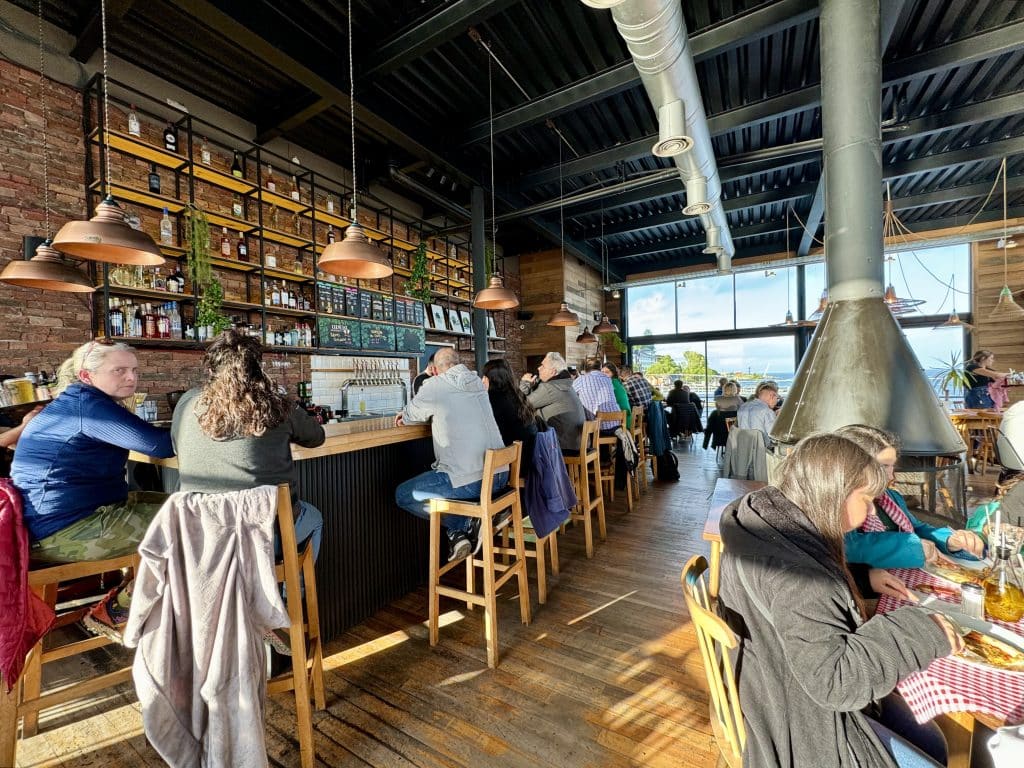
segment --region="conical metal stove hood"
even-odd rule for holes
[[[903,454],[925,456],[953,455],[964,451],[965,447],[937,398],[899,325],[880,297],[829,302],[772,431],[772,437],[781,443],[792,444],[811,434],[859,423],[879,427],[895,433],[900,437]]]

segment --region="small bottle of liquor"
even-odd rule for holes
[[[244,172],[238,151],[234,151],[233,156],[233,160],[231,168],[231,172],[234,177],[240,178],[244,178]]]
[[[168,123],[164,130],[163,134],[165,149],[168,151],[176,153],[177,151],[177,129],[170,123]]]
[[[151,169],[148,178],[148,187],[150,192],[153,193],[159,194],[161,190],[161,180],[156,167],[155,163],[151,165]]]
[[[202,164],[207,165],[211,165],[211,153],[207,141],[206,137],[203,137],[201,147],[201,160]]]
[[[134,104],[131,104],[127,118],[128,132],[131,136],[140,137],[141,135],[140,121],[136,112]]]

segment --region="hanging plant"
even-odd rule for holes
[[[212,277],[203,288],[203,292],[198,301],[196,311],[196,325],[200,327],[212,327],[213,334],[217,335],[231,326],[231,320],[222,313],[223,289],[219,280]]]
[[[600,345],[599,349],[606,351],[610,349],[620,353],[625,353],[627,348],[624,342],[617,333],[611,332],[605,333],[599,335]]]
[[[428,268],[427,245],[425,241],[421,241],[416,249],[411,268],[411,275],[407,278],[405,294],[425,303],[429,303],[432,297],[430,286],[430,274]]]
[[[205,212],[197,206],[189,204],[185,212],[187,223],[187,265],[188,273],[197,294],[213,280],[212,270],[210,260],[210,246],[209,223]]]

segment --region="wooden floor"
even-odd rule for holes
[[[441,642],[432,650],[427,642],[425,589],[407,595],[330,645],[326,662],[327,710],[314,714],[318,766],[439,766],[512,767],[714,766],[717,756],[707,717],[706,683],[682,601],[679,574],[689,556],[707,551],[700,534],[717,468],[713,451],[679,448],[681,482],[653,486],[630,515],[623,514],[620,496],[608,515],[608,541],[596,546],[594,559],[586,560],[580,528],[570,529],[560,542],[562,572],[543,607],[538,605],[532,578],[533,623],[520,625],[511,582],[504,592],[499,621],[501,664],[495,672],[487,668],[480,609],[466,612],[465,605],[443,600]],[[17,766],[163,766],[142,735],[140,710],[129,685],[125,691],[44,714],[41,734],[20,743]],[[276,697],[267,704],[267,742],[272,766],[299,766],[290,700]]]

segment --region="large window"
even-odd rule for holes
[[[675,325],[675,282],[669,282],[628,289],[627,294],[628,329],[631,335],[638,336],[672,334],[677,332]]]
[[[679,281],[676,284],[678,333],[692,333],[733,327],[733,275],[723,275],[688,281]]]

